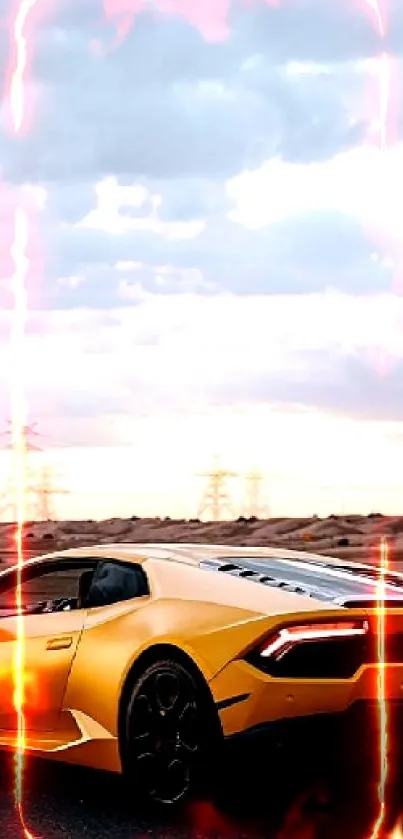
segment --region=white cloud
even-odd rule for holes
[[[77,275],[72,276],[59,278],[57,281],[59,285],[73,289],[77,288],[80,285],[85,282],[85,277]]]
[[[262,376],[267,381],[266,394],[270,400],[270,377],[293,376],[299,373],[322,377],[331,358],[336,354],[376,356],[379,349],[396,359],[403,359],[403,300],[392,296],[357,298],[332,292],[302,297],[239,297],[230,294],[202,297],[196,294],[166,295],[150,295],[131,285],[130,292],[138,305],[109,311],[71,310],[38,314],[32,317],[31,324],[35,331],[27,338],[26,376],[32,391],[42,394],[45,404],[63,400],[66,410],[82,396],[93,401],[95,412],[98,398],[112,403],[126,398],[131,411],[159,405],[161,399],[172,408],[200,404],[230,382],[247,383],[252,375],[255,380]],[[9,387],[12,380],[13,361],[8,344],[0,345],[0,385]]]
[[[162,197],[148,190],[144,185],[136,184],[129,186],[120,185],[115,177],[107,177],[96,185],[97,207],[88,213],[76,226],[83,228],[96,229],[112,235],[121,235],[137,231],[148,232],[171,239],[193,239],[200,235],[205,227],[205,222],[201,220],[191,220],[187,222],[172,221],[168,222],[161,219],[159,214],[162,203]],[[123,211],[130,209],[142,211],[141,215],[131,216]]]
[[[134,303],[142,302],[152,297],[151,293],[146,291],[141,283],[142,282],[130,282],[126,280],[121,280],[118,285],[117,294],[118,299],[123,300],[131,301]]]
[[[154,282],[157,290],[186,293],[198,292],[202,290],[207,291],[214,291],[214,285],[205,279],[201,269],[195,268],[180,268],[170,264],[155,265],[139,262],[126,262],[117,264],[118,270],[126,275],[124,279],[119,282],[117,295],[119,299],[136,301],[147,298],[151,295],[143,289],[144,280],[150,280]]]
[[[285,64],[285,74],[292,76],[308,76],[331,75],[335,69],[330,63],[324,63],[304,61],[290,61]],[[336,69],[340,70],[339,65]]]
[[[140,262],[132,261],[118,261],[115,265],[115,269],[119,271],[126,272],[134,271],[142,268],[144,264]]]
[[[227,193],[235,205],[229,213],[230,219],[251,229],[258,229],[295,216],[323,210],[339,212],[354,216],[364,224],[385,232],[402,241],[403,195],[403,144],[399,143],[385,153],[375,146],[363,145],[338,155],[329,160],[307,164],[293,163],[276,158],[267,161],[258,169],[244,172],[227,182]]]

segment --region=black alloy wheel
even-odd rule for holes
[[[123,769],[130,786],[131,792],[139,802],[160,806],[181,805],[194,790],[200,778],[208,750],[207,745],[211,728],[208,724],[205,704],[195,679],[186,667],[174,660],[162,660],[147,667],[135,683],[128,703],[124,724],[124,739],[122,757]]]

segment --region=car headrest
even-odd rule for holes
[[[90,608],[105,605],[110,605],[121,601],[134,598],[146,593],[143,577],[136,567],[130,568],[114,563],[105,561],[99,564],[92,578],[89,590],[86,597],[86,606]]]
[[[79,607],[84,608],[87,606],[88,597],[90,590],[92,581],[94,574],[94,569],[89,569],[82,573],[79,579],[78,591],[79,603]]]

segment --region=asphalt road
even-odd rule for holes
[[[319,781],[304,788],[302,783],[290,789],[284,783],[281,789],[275,789],[270,782],[259,799],[236,797],[237,809],[231,800],[219,808],[210,801],[196,802],[178,819],[164,820],[136,815],[118,778],[94,772],[32,760],[26,767],[24,782],[24,818],[34,839],[160,839],[341,839],[368,839],[377,811],[375,785],[364,779],[364,766],[352,777],[347,778],[342,770],[331,782]],[[6,839],[18,839],[24,835],[14,803],[13,790],[13,761],[3,758],[1,762],[0,835]],[[388,820],[391,826],[395,823],[403,800],[399,783],[388,794]]]

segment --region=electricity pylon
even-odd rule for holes
[[[42,436],[35,429],[37,425],[37,421],[33,423],[24,425],[22,429],[25,445],[25,450],[28,452],[34,451],[41,452],[42,448],[34,443],[32,438]],[[9,439],[2,448],[8,450],[13,450],[13,442],[12,438],[13,432],[12,427],[12,423],[9,419],[7,422],[8,429],[0,435]]]
[[[34,452],[42,452],[42,448],[34,443],[33,438],[40,436],[36,430],[37,423],[23,425],[22,431],[26,456],[25,467],[24,494],[26,512],[30,506],[30,501],[32,490],[32,477],[30,473],[30,469],[29,456]],[[6,480],[6,484],[3,490],[3,502],[1,506],[1,511],[3,515],[10,515],[11,520],[16,520],[17,515],[16,502],[17,490],[13,466],[11,466],[11,471]],[[3,450],[12,452],[14,448],[13,441],[13,425],[11,420],[7,420],[7,428],[0,435],[5,440],[2,446]]]
[[[230,518],[235,518],[235,512],[229,495],[227,489],[227,480],[238,477],[237,473],[219,468],[217,458],[216,460],[216,468],[208,473],[200,473],[199,477],[208,478],[208,482],[199,507],[197,517],[201,518],[206,512],[211,511],[213,521],[221,521],[225,512],[229,514]]]
[[[41,454],[45,450],[33,442],[33,438],[42,436],[36,430],[37,422],[24,426],[25,449],[27,454],[25,476],[25,500],[28,519],[28,511],[35,512],[35,517],[42,521],[48,521],[56,518],[54,507],[52,500],[55,496],[66,494],[66,490],[54,486],[51,477],[51,470],[46,464],[41,466],[38,473],[32,468],[31,457],[33,453]],[[14,520],[16,517],[15,501],[16,493],[15,478],[12,471],[3,490],[5,501],[0,508],[3,515],[10,511]],[[4,450],[13,450],[12,431],[12,422],[7,421],[8,428],[1,436],[8,438],[3,446]]]
[[[269,507],[262,502],[262,491],[263,477],[257,470],[253,470],[247,475],[246,480],[245,500],[244,509],[244,515],[247,519],[253,517],[262,519],[264,518],[268,518],[269,512]]]
[[[34,503],[39,521],[52,521],[56,520],[57,516],[53,499],[57,496],[68,494],[68,490],[55,486],[52,479],[56,477],[51,472],[49,466],[44,465],[39,472],[38,479],[35,485],[32,489],[32,493],[34,497]]]

